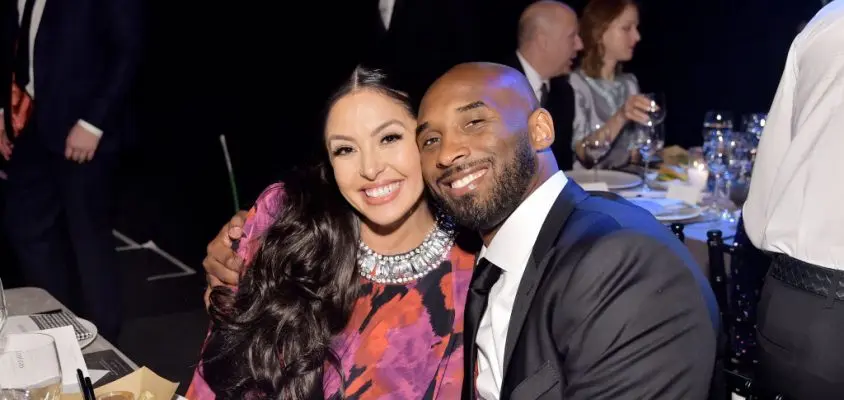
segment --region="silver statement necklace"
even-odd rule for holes
[[[376,283],[389,284],[404,284],[423,277],[436,268],[446,259],[454,242],[455,232],[455,225],[450,217],[437,213],[435,226],[427,235],[420,246],[406,253],[395,255],[385,256],[377,253],[360,240],[359,246],[360,250],[357,262],[361,276]]]

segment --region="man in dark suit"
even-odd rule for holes
[[[551,147],[561,169],[568,170],[572,168],[574,159],[571,145],[574,114],[574,93],[568,81],[574,59],[583,46],[579,33],[577,15],[571,8],[560,2],[552,0],[543,0],[532,4],[526,8],[519,19],[518,34],[518,50],[504,63],[524,73],[542,106],[550,113],[557,128],[555,140]]]
[[[688,250],[647,212],[614,195],[590,195],[563,175],[549,149],[556,136],[550,113],[539,107],[529,82],[517,71],[504,65],[475,63],[456,66],[433,84],[422,100],[417,135],[424,177],[434,195],[459,223],[480,231],[484,241],[467,300],[465,322],[465,367],[464,398],[472,398],[476,391],[483,399],[706,399],[714,366],[719,315],[712,291]]]
[[[354,4],[358,16],[352,22],[362,30],[359,41],[364,46],[358,60],[364,65],[385,70],[401,90],[407,91],[414,101],[418,101],[429,85],[447,70],[456,64],[474,59],[475,55],[472,43],[474,36],[471,31],[472,5],[469,0],[368,0]]]
[[[0,50],[2,57],[0,75],[4,77],[0,106],[3,110],[4,123],[0,133],[0,151],[9,162],[7,191],[3,222],[28,284],[46,289],[59,300],[92,319],[106,339],[115,340],[120,324],[119,268],[115,263],[110,212],[119,150],[130,140],[132,127],[130,97],[140,60],[143,18],[141,0],[78,0],[71,2],[51,0],[6,1]],[[79,292],[70,293],[75,286]]]

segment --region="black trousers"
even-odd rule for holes
[[[43,144],[31,126],[17,140],[7,169],[8,177],[5,206],[2,215],[4,228],[21,267],[21,273],[27,285],[43,288],[83,318],[91,319],[98,328],[99,333],[111,341],[116,341],[122,321],[121,309],[122,301],[119,270],[114,260],[115,256],[112,225],[113,192],[117,155],[97,152],[90,162],[79,164],[65,159],[64,155],[51,152]]]
[[[784,395],[788,400],[819,400],[844,398],[844,301],[834,299],[833,295],[823,296],[801,289],[776,278],[769,272],[762,290],[758,311],[758,336],[761,382],[771,393]],[[842,290],[838,283],[842,275],[841,271],[825,269],[830,282],[834,282],[831,293]],[[787,256],[775,256],[773,263],[788,261]]]

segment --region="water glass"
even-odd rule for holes
[[[707,112],[704,117],[703,126],[706,130],[708,128],[715,129],[724,129],[733,130],[733,116],[731,112],[727,111],[712,110]]]
[[[55,342],[51,335],[39,333],[28,333],[26,334],[17,334],[0,338],[0,400],[57,400],[61,397],[62,387],[62,374]]]
[[[644,166],[643,177],[643,184],[642,191],[649,191],[648,182],[649,165],[652,158],[662,150],[664,146],[664,131],[661,126],[654,126],[650,127],[637,127],[634,136],[633,145],[638,151],[642,158]]]
[[[747,132],[754,134],[756,136],[756,140],[758,141],[766,125],[767,121],[767,113],[750,113],[742,116],[741,130]]]
[[[593,178],[593,182],[599,182],[599,161],[610,151],[613,141],[602,130],[602,126],[598,125],[595,128],[593,136],[583,141],[581,145],[583,148],[587,161],[591,163],[594,176]]]

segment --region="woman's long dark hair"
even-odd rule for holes
[[[356,261],[358,245],[358,219],[339,191],[328,162],[324,142],[320,153],[325,160],[317,166],[296,171],[284,180],[284,197],[275,221],[264,235],[260,248],[251,265],[246,266],[236,293],[225,287],[215,288],[211,294],[209,310],[213,326],[201,357],[203,377],[219,399],[271,398],[282,399],[299,399],[322,398],[323,369],[327,363],[343,375],[339,357],[331,350],[331,341],[347,324],[360,290]],[[412,112],[407,96],[387,85],[385,74],[358,66],[350,79],[329,99],[328,110],[345,95],[364,89],[374,90],[391,97]]]

